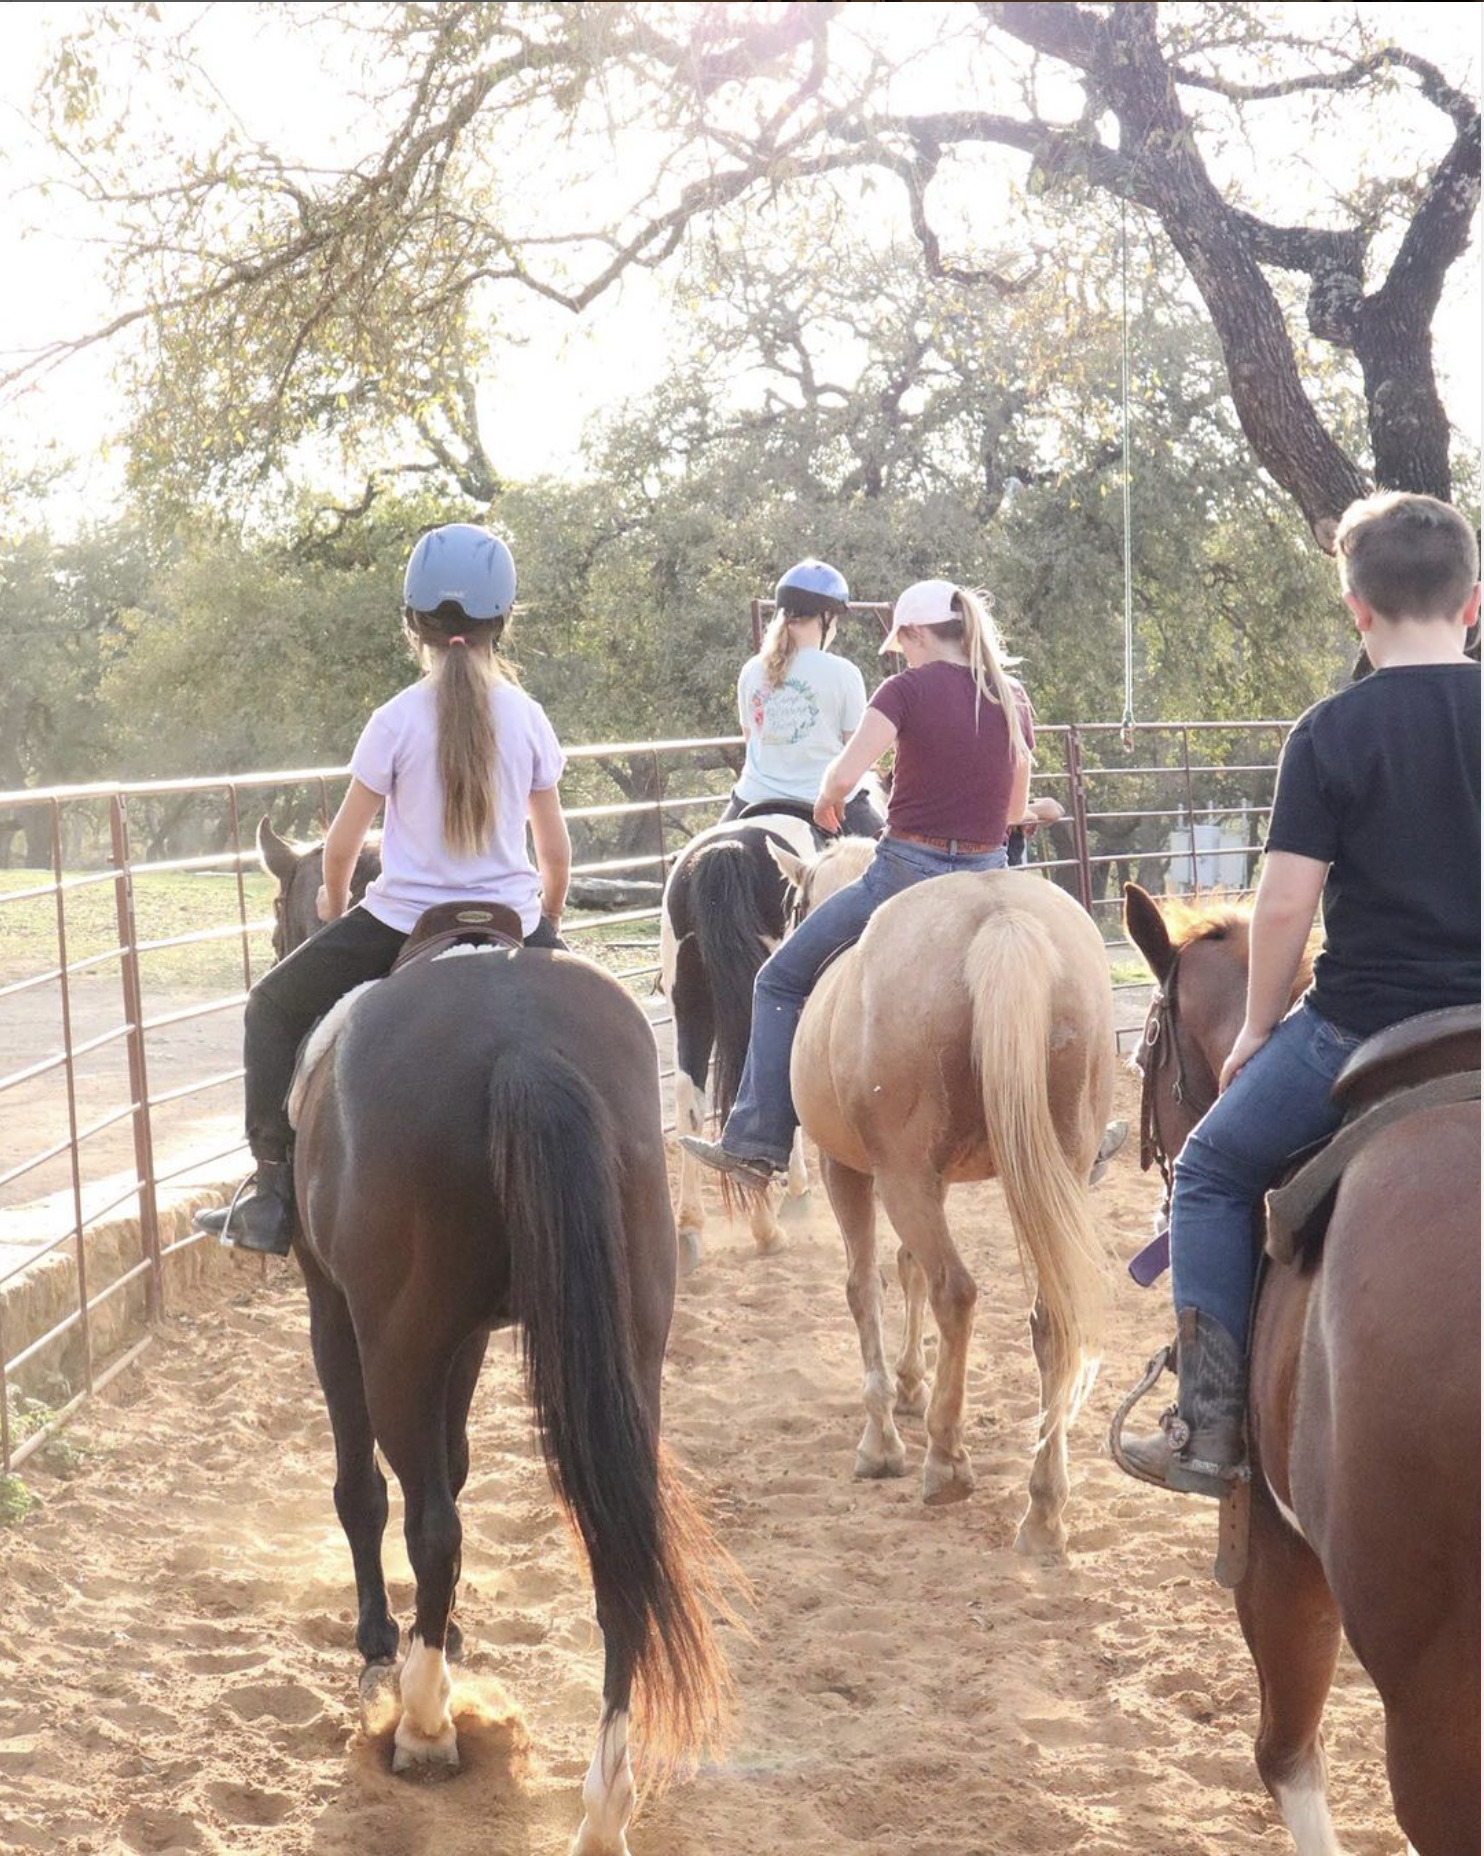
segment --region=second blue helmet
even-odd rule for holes
[[[779,579],[775,591],[775,607],[796,617],[813,617],[834,614],[843,615],[849,604],[849,589],[843,574],[827,563],[811,558],[796,563]]]
[[[404,579],[404,605],[418,613],[434,613],[447,602],[458,606],[467,620],[486,623],[507,617],[515,601],[516,568],[509,547],[488,529],[467,523],[451,523],[429,531],[418,540],[408,561]]]

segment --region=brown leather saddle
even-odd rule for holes
[[[1332,1094],[1347,1115],[1336,1135],[1267,1196],[1266,1247],[1267,1256],[1283,1264],[1313,1250],[1321,1242],[1345,1167],[1377,1132],[1438,1104],[1480,1100],[1481,1007],[1472,1005],[1422,1014],[1395,1024],[1363,1042],[1352,1054],[1333,1085]]]
[[[428,961],[458,945],[484,945],[520,950],[524,945],[520,919],[514,911],[503,906],[470,901],[439,904],[422,914],[390,970],[395,973],[408,966]]]

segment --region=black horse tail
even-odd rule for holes
[[[696,855],[690,867],[690,916],[712,1002],[715,1033],[714,1106],[722,1121],[730,1111],[739,1088],[751,1031],[753,983],[767,953],[763,940],[770,932],[758,899],[759,865],[745,844],[732,838],[704,846]],[[766,874],[781,890],[782,883],[769,860]]]
[[[503,1054],[493,1075],[490,1098],[490,1155],[493,1189],[510,1242],[512,1310],[521,1326],[526,1381],[549,1474],[587,1552],[609,1662],[604,1683],[605,1717],[628,1706],[632,1683],[637,1731],[660,1766],[697,1757],[717,1744],[731,1697],[726,1667],[709,1620],[712,1609],[731,1616],[713,1573],[726,1559],[680,1487],[659,1442],[637,1378],[631,1334],[631,1293],[619,1190],[620,1162],[609,1118],[593,1087],[571,1064],[550,1051],[528,1050]]]

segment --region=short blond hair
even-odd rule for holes
[[[1383,619],[1452,619],[1464,608],[1478,577],[1479,555],[1475,532],[1455,507],[1427,495],[1383,491],[1351,504],[1340,521],[1335,542],[1342,591],[1353,595]]]

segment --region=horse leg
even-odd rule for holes
[[[884,1206],[901,1241],[909,1248],[926,1279],[927,1292],[941,1336],[938,1364],[926,1418],[930,1442],[923,1469],[923,1500],[938,1505],[966,1498],[974,1486],[974,1473],[962,1439],[968,1351],[978,1290],[952,1240],[944,1209],[944,1183],[934,1175],[904,1172],[880,1173],[878,1181]]]
[[[1059,1357],[1039,1294],[1032,1308],[1029,1325],[1041,1386],[1042,1429],[1029,1480],[1029,1501],[1014,1542],[1014,1550],[1022,1554],[1063,1557],[1066,1546],[1066,1532],[1062,1517],[1069,1491],[1065,1415],[1047,1426],[1044,1415],[1051,1406],[1053,1389],[1063,1383],[1063,1363]]]
[[[1260,1716],[1255,1751],[1259,1773],[1278,1806],[1300,1856],[1338,1856],[1339,1850],[1328,1805],[1320,1720],[1332,1680],[1341,1634],[1339,1611],[1318,1559],[1299,1535],[1284,1523],[1254,1466],[1247,1570],[1235,1593],[1238,1615],[1259,1678]]]
[[[416,1764],[458,1765],[457,1743],[450,1705],[451,1685],[446,1656],[447,1634],[460,1567],[461,1526],[451,1486],[448,1436],[451,1415],[448,1395],[452,1364],[468,1346],[410,1332],[391,1323],[379,1336],[367,1372],[368,1400],[376,1435],[404,1493],[406,1546],[416,1582],[416,1616],[399,1680],[402,1714],[395,1731],[394,1772]]]
[[[778,1220],[774,1192],[747,1192],[749,1224],[758,1255],[770,1255],[786,1247],[787,1238]]]
[[[1458,1698],[1478,1690],[1478,1635],[1464,1619],[1456,1630],[1435,1637],[1422,1653],[1412,1656],[1400,1685],[1378,1680],[1385,1706],[1387,1766],[1396,1817],[1412,1848],[1428,1856],[1470,1856],[1480,1848],[1479,1740],[1477,1708],[1458,1707]]]
[[[702,1196],[700,1163],[682,1146],[679,1151],[679,1201],[677,1219],[678,1253],[681,1273],[689,1274],[698,1267],[701,1259],[701,1239],[705,1224],[705,1214]],[[709,1038],[706,1055],[701,1058],[698,1075],[688,1074],[685,1059],[677,1059],[675,1078],[677,1128],[684,1133],[703,1135],[706,1109],[705,1096]]]
[[[927,1411],[929,1389],[926,1380],[926,1363],[923,1347],[923,1331],[927,1292],[926,1278],[905,1245],[899,1244],[897,1255],[898,1274],[905,1301],[905,1321],[902,1347],[896,1365],[897,1390],[894,1409],[897,1415],[920,1417]]]
[[[467,1423],[468,1412],[482,1367],[489,1340],[489,1330],[481,1329],[469,1337],[457,1353],[450,1373],[447,1403],[449,1480],[453,1499],[456,1504],[467,1479],[470,1459]],[[447,1631],[445,1654],[449,1661],[458,1661],[462,1654],[463,1640],[459,1625],[451,1613]]]
[[[892,1415],[891,1383],[887,1373],[882,1317],[882,1283],[877,1263],[875,1203],[871,1178],[821,1152],[821,1172],[846,1248],[848,1261],[847,1300],[858,1331],[864,1374],[865,1425],[856,1454],[854,1473],[859,1478],[895,1477],[905,1473],[905,1448]]]
[[[787,1194],[792,1201],[806,1197],[810,1189],[808,1174],[804,1151],[804,1138],[802,1128],[796,1130],[790,1156],[787,1185]]]
[[[367,1664],[395,1660],[401,1633],[389,1609],[380,1551],[388,1512],[386,1480],[377,1466],[357,1341],[346,1300],[322,1273],[306,1249],[301,1247],[300,1258],[309,1299],[312,1353],[329,1414],[336,1451],[335,1506],[350,1548],[358,1599],[357,1646]]]

